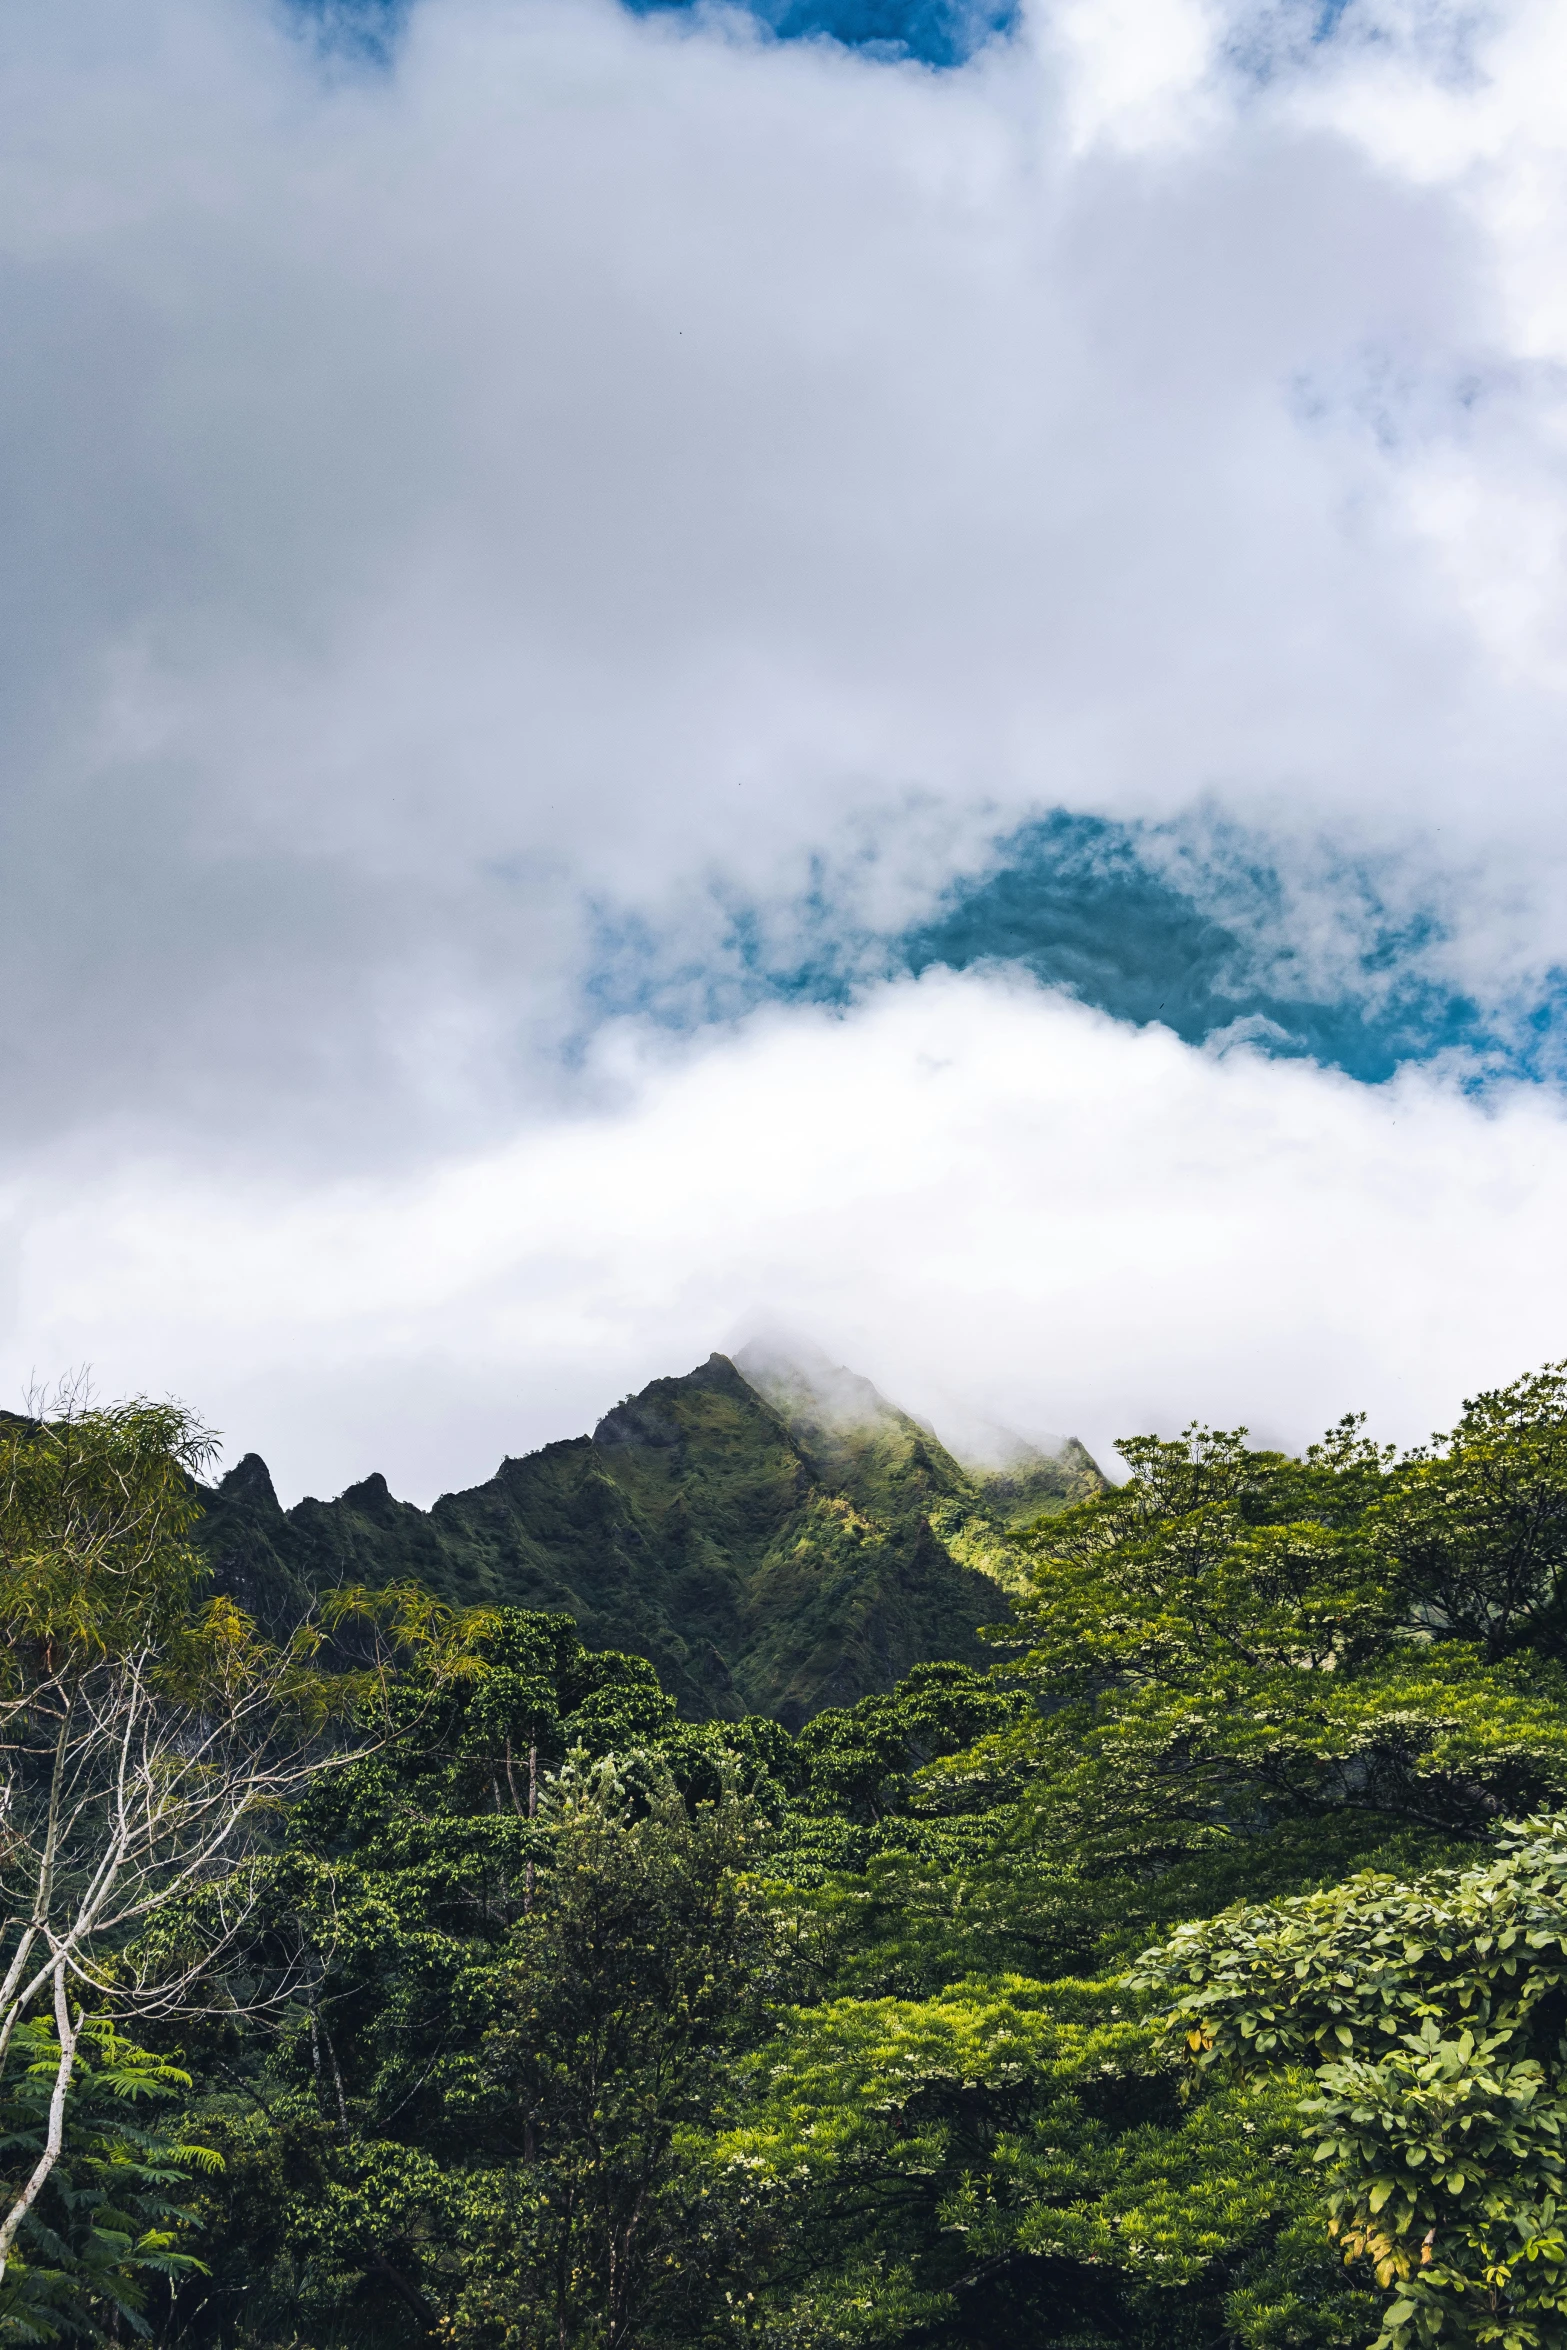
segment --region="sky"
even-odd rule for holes
[[[176,1393],[296,1497],[376,1470],[419,1502],[593,1421],[623,1393],[767,1328],[794,1328],[972,1449],[990,1424],[1088,1441],[1203,1419],[1296,1447],[1351,1408],[1401,1444],[1450,1424],[1463,1399],[1567,1349],[1567,19],[1543,1],[787,0],[633,8],[603,0],[12,0],[0,48],[0,1401],[87,1367],[102,1394]]]

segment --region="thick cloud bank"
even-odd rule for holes
[[[732,956],[735,901],[787,926],[806,902],[875,927],[913,918],[993,833],[1044,805],[1243,822],[1284,845],[1275,919],[1328,987],[1363,944],[1351,864],[1472,987],[1529,990],[1557,951],[1562,875],[1562,21],[1529,0],[1481,19],[1360,0],[1313,46],[1306,14],[1175,1],[1045,9],[953,75],[757,38],[740,19],[635,19],[607,0],[421,0],[388,71],[350,71],[254,0],[17,0],[0,39],[7,372],[1,395],[9,1099],[32,1125],[144,1112],[293,1152],[381,1151],[509,1116],[581,1006],[604,930],[647,921],[676,965]]]
[[[616,1384],[712,1344],[751,1300],[794,1315],[911,1395],[947,1364],[985,1407],[1095,1434],[1157,1412],[1374,1403],[1423,1423],[1458,1387],[1561,1342],[1541,1319],[1553,1274],[1496,1288],[1432,1266],[1446,1336],[1427,1341],[1403,1218],[1514,1265],[1556,1129],[1554,1097],[1476,1108],[1434,1078],[1371,1101],[1330,1076],[1208,1060],[982,981],[910,992],[887,973],[1000,952],[1122,1011],[1309,1049],[1362,1069],[1550,1028],[1567,890],[1564,700],[1567,21],[1543,0],[1484,10],[1357,0],[1339,13],[1215,0],[1057,0],[953,73],[763,35],[744,14],[636,17],[609,0],[416,0],[387,65],[354,64],[262,0],[15,0],[0,27],[0,774],[0,1171],[22,1274],[5,1355],[20,1371],[90,1356],[109,1383],[172,1384],[328,1484],[373,1456],[427,1484],[587,1415]],[[1112,820],[1183,915],[1151,941],[1138,894],[1078,952],[1079,889],[1040,818]],[[1404,1327],[1295,1268],[1285,1234],[1306,1160],[1358,1263],[1408,1263]],[[958,1128],[918,1128],[912,1037],[926,1018],[962,1030],[963,1130],[1002,1138],[963,1181]],[[1150,1236],[1201,1229],[1221,1301],[1144,1325]],[[1099,1162],[1099,1083],[1165,1102],[1110,1187]],[[624,1077],[660,1020],[686,1029],[691,1063]],[[751,1010],[739,1035],[701,1032],[768,994],[835,995],[843,1013]],[[1186,1155],[1186,1117],[1232,1140],[1244,1183]],[[679,1102],[703,1137],[675,1183]],[[1192,1165],[1229,1205],[1201,1211]]]
[[[236,1440],[266,1451],[284,1488],[334,1491],[376,1465],[410,1498],[489,1473],[503,1453],[581,1430],[626,1389],[781,1321],[802,1328],[950,1432],[986,1415],[1034,1432],[1074,1429],[1101,1450],[1118,1434],[1201,1416],[1295,1445],[1348,1409],[1368,1408],[1381,1435],[1413,1442],[1449,1420],[1461,1396],[1559,1351],[1567,1321],[1567,1117],[1540,1088],[1523,1088],[1481,1106],[1413,1071],[1377,1090],[1241,1048],[1212,1056],[1018,985],[945,977],[889,988],[849,1021],[814,1010],[768,1012],[732,1036],[653,1058],[637,1031],[606,1033],[597,1054],[619,1104],[410,1180],[317,1186],[196,1181],[167,1165],[139,1165],[58,1201],[46,1185],[19,1200],[18,1319],[38,1361],[94,1360],[109,1388],[140,1381],[196,1395]]]

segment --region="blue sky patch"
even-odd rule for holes
[[[1012,29],[1018,13],[1011,0],[735,0],[778,40],[827,39],[888,62],[912,61],[940,71],[960,66],[989,40]],[[388,63],[411,0],[291,0],[292,6],[326,48],[374,64]],[[699,0],[621,0],[633,14],[692,13]]]
[[[961,65],[988,40],[1011,29],[1016,20],[1016,7],[972,5],[969,0],[744,0],[750,12],[780,40],[824,38],[889,61],[913,61],[941,71]],[[694,0],[623,0],[637,14],[690,9]]]
[[[909,969],[918,972],[937,964],[960,970],[999,961],[1022,966],[1040,980],[1135,1025],[1158,1021],[1194,1045],[1243,1023],[1252,1041],[1275,1053],[1310,1057],[1366,1081],[1379,1082],[1405,1062],[1461,1047],[1492,1049],[1477,1004],[1421,970],[1434,925],[1374,923],[1356,963],[1331,996],[1281,990],[1274,981],[1277,960],[1265,929],[1228,923],[1161,870],[1136,828],[1060,813],[1020,829],[1002,845],[994,871],[979,880],[952,885],[939,912],[898,942]],[[1263,906],[1278,895],[1274,875],[1254,867],[1247,876]]]
[[[1379,903],[1367,874],[1349,868],[1334,882],[1349,910],[1355,944],[1315,985],[1289,944],[1284,883],[1262,854],[1230,839],[1208,860],[1167,832],[1057,810],[1002,837],[985,871],[954,878],[922,920],[891,934],[858,923],[821,868],[785,910],[713,894],[702,921],[681,926],[680,944],[647,916],[598,906],[587,1024],[629,1014],[685,1030],[736,1017],[768,1000],[849,1004],[865,985],[906,974],[1011,967],[1134,1026],[1160,1022],[1193,1046],[1239,1038],[1276,1057],[1307,1057],[1367,1083],[1383,1082],[1403,1066],[1456,1052],[1467,1056],[1473,1085],[1498,1077],[1560,1079],[1567,1028],[1567,974],[1551,971],[1527,1000],[1486,1007],[1443,976],[1444,929],[1432,913],[1395,915]]]

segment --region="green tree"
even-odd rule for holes
[[[649,1755],[599,1761],[573,1756],[549,1789],[545,1818],[552,1848],[537,1907],[518,1924],[491,1992],[495,2016],[482,2045],[483,2092],[507,2106],[517,2160],[464,2188],[469,2279],[453,2313],[452,2338],[462,2342],[625,2350],[632,2341],[690,2339],[732,2258],[725,2229],[716,2229],[697,2147],[732,2098],[735,2057],[756,2035],[768,1996],[777,1991],[779,1954],[770,1913],[742,1875],[756,1844],[753,1808],[729,1779],[712,1802],[688,1807],[661,1758]]]
[[[775,2209],[770,2239],[780,2245],[749,2322],[764,2338],[877,2342],[916,2333],[978,2350],[1015,2339],[1047,2313],[1053,2337],[1082,2342],[1355,2343],[1368,2307],[1333,2262],[1294,2110],[1304,2083],[1292,2078],[1204,2082],[1196,2095],[1182,2094],[1182,2051],[1145,2022],[1139,2001],[1122,1983],[1004,1977],[954,1984],[927,2000],[838,2000],[792,2013],[782,2040],[755,2059],[760,2100],[720,2151]]]
[[[668,2213],[687,2169],[688,2123],[722,2073],[723,2050],[755,2028],[771,1981],[770,1911],[733,1873],[764,1853],[783,1790],[769,1773],[794,1747],[778,1725],[679,1725],[643,1659],[585,1652],[569,1619],[501,1609],[468,1625],[462,1673],[410,1662],[388,1694],[403,1731],[305,1793],[269,1880],[269,1910],[310,1957],[309,1994],[279,2019],[274,2038],[215,2026],[207,2041],[201,2121],[228,2155],[229,2179],[210,2244],[213,2279],[187,2301],[188,2339],[267,2343],[290,2323],[308,2323],[314,2343],[415,2344],[437,2325],[542,2327],[539,2277],[569,2272],[568,2324],[585,2323],[613,2244],[614,2294],[643,2295],[642,2244],[655,2241],[653,2309],[700,2292],[715,2241],[676,2278]],[[596,2016],[612,2042],[594,2076],[607,2138],[594,2142],[578,2098]],[[664,1744],[613,1759],[589,1749],[651,1722]],[[615,2201],[640,2162],[653,2179],[627,2233]]]
[[[1513,2350],[1558,2350],[1567,2339],[1567,2039],[1567,1819],[1548,1814],[1502,1834],[1500,1858],[1404,1883],[1371,1872],[1320,1892],[1186,1926],[1142,1963],[1141,1984],[1168,1997],[1167,2031],[1203,2076],[1248,2079],[1309,2066],[1316,2090],[1300,2107],[1330,2197],[1322,2214],[1350,2261],[1384,2289],[1379,2345],[1494,2344]]]
[[[1301,1461],[1247,1449],[1243,1431],[1190,1430],[1179,1443],[1139,1437],[1121,1445],[1133,1473],[1125,1486],[1049,1521],[1034,1539],[1030,1587],[1015,1604],[1030,1647],[1015,1670],[1038,1703],[1033,1716],[942,1768],[955,1787],[974,1781],[1030,1810],[1035,1834],[1093,1867],[1164,1869],[1239,1838],[1254,1840],[1309,1827],[1316,1858],[1323,1823],[1341,1822],[1344,1862],[1394,1832],[1473,1838],[1496,1819],[1567,1791],[1567,1737],[1558,1672],[1530,1652],[1497,1664],[1460,1639],[1433,1640],[1410,1603],[1406,1572],[1390,1560],[1387,1526],[1399,1472],[1346,1421]]]
[[[1493,1661],[1526,1644],[1560,1655],[1567,1643],[1563,1573],[1567,1563],[1567,1364],[1557,1363],[1467,1401],[1457,1427],[1405,1457],[1371,1519],[1377,1542],[1397,1573],[1400,1596],[1422,1621],[1449,1636],[1474,1643]]]
[[[206,1570],[190,1539],[199,1503],[194,1478],[213,1441],[179,1406],[138,1401],[97,1407],[68,1391],[36,1416],[0,1419],[0,1893],[0,2096],[34,2095],[44,2049],[52,2069],[39,2131],[14,2138],[32,2157],[0,2197],[0,2283],[25,2229],[33,2226],[66,2153],[77,2068],[115,2022],[167,2025],[202,2005],[215,1968],[240,1954],[255,1924],[268,1844],[279,1808],[344,1751],[322,1733],[367,1696],[374,1670],[328,1671],[321,1628],[305,1626],[281,1650],[261,1640],[239,1609],[201,1592]],[[384,1618],[427,1615],[418,1600],[390,1596],[369,1612]]]
[[[189,2072],[130,2043],[102,2016],[82,2025],[64,2109],[61,2150],[25,2217],[0,2293],[0,2341],[21,2343],[103,2339],[104,2328],[149,2334],[148,2303],[156,2283],[170,2285],[202,2270],[193,2248],[201,2216],[191,2198],[191,2175],[221,2167],[215,2150],[171,2136],[142,2118],[141,2108],[174,2102],[192,2084]],[[60,2052],[51,2020],[36,2017],[15,2027],[0,2102],[0,2171],[13,2191],[32,2174],[50,2131]]]

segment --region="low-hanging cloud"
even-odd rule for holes
[[[1516,1088],[1482,1103],[1426,1071],[1379,1088],[1250,1052],[1198,1053],[1157,1027],[1138,1031],[1017,980],[941,975],[883,989],[848,1020],[811,1008],[765,1011],[726,1037],[652,1049],[643,1030],[607,1030],[596,1047],[603,1106],[419,1177],[335,1184],[201,1182],[164,1163],[127,1167],[94,1186],[15,1199],[16,1329],[8,1369],[92,1359],[102,1384],[169,1387],[200,1403],[238,1449],[261,1448],[286,1492],[332,1491],[377,1466],[411,1499],[488,1474],[501,1456],[587,1427],[622,1392],[780,1322],[801,1329],[951,1433],[987,1417],[1035,1434],[1073,1429],[1103,1454],[1117,1435],[1201,1417],[1296,1446],[1357,1407],[1385,1439],[1414,1442],[1450,1420],[1463,1396],[1562,1351],[1567,1282],[1559,1203],[1567,1183],[1567,1115],[1541,1088]]]
[[[708,1348],[751,1303],[804,1321],[918,1401],[946,1363],[978,1408],[1105,1437],[1139,1415],[1254,1409],[1242,1372],[1294,1433],[1319,1399],[1443,1413],[1448,1391],[1546,1350],[1550,1281],[1448,1294],[1442,1351],[1300,1292],[1281,1235],[1314,1126],[1355,1137],[1345,1240],[1432,1212],[1445,1249],[1549,1247],[1526,1168],[1554,1162],[1555,1099],[1476,1105],[1436,1075],[1373,1101],[1327,1075],[1196,1057],[990,980],[887,990],[853,966],[846,1011],[758,1014],[726,1041],[649,1044],[604,973],[628,937],[695,1003],[730,1016],[758,937],[911,936],[1012,829],[1055,807],[1151,826],[1181,886],[1225,909],[1226,871],[1274,876],[1245,909],[1269,998],[1341,991],[1409,960],[1435,1000],[1530,1005],[1552,984],[1567,886],[1563,737],[1566,27],[1541,0],[1488,11],[1359,0],[1339,15],[1218,0],[1042,1],[954,74],[764,37],[740,15],[635,18],[610,0],[418,0],[384,69],[329,56],[272,0],[16,0],[0,30],[0,593],[0,989],[1,1166],[21,1287],[4,1348],[18,1375],[88,1356],[116,1383],[174,1386],[325,1483],[372,1455],[420,1486],[591,1415],[608,1388]],[[1007,1279],[967,1234],[968,1198],[1098,1147],[1089,1079],[1036,1129],[1017,1102],[1066,1055],[1220,1119],[1277,1257],[1277,1321],[1203,1315],[1198,1285],[1155,1344],[1139,1318],[1154,1231],[1235,1245],[1242,1196],[1205,1157],[1229,1221],[1198,1214],[1177,1111],[1136,1131],[1137,1179],[1103,1190],[1040,1172],[1041,1219],[1011,1214]],[[960,1179],[891,1076],[923,1021],[961,1029],[967,1128],[1000,1134],[993,1168]],[[672,1173],[677,1100],[709,1138],[688,1232]],[[1067,1265],[1095,1300],[1023,1344],[1009,1295],[1060,1313]],[[423,1289],[467,1230],[506,1268]],[[766,1211],[768,1134],[814,1206]],[[536,1249],[513,1249],[511,1185],[543,1184]],[[611,1239],[595,1239],[548,1187],[565,1166]],[[818,1285],[803,1235],[819,1212],[841,1253]],[[364,1281],[328,1327],[338,1240]],[[864,1155],[858,1192],[822,1139],[840,1126]],[[810,1110],[851,1064],[864,1109]],[[923,1241],[897,1221],[919,1175]],[[926,1321],[898,1302],[918,1261]]]
[[[1530,0],[1484,19],[1360,0],[1314,48],[1295,13],[1154,0],[1119,11],[1047,5],[956,75],[758,38],[740,19],[636,20],[607,0],[419,0],[389,69],[349,71],[261,0],[18,1],[0,56],[1,214],[9,348],[3,431],[9,1098],[28,1128],[140,1113],[318,1159],[420,1146],[515,1115],[575,1015],[602,904],[694,925],[714,883],[788,900],[825,869],[860,919],[908,919],[993,832],[1042,805],[1168,816],[1202,800],[1320,856],[1370,846],[1393,896],[1432,906],[1466,984],[1513,986],[1551,960],[1561,904],[1562,400],[1560,22]],[[1296,940],[1332,924],[1297,905]]]

